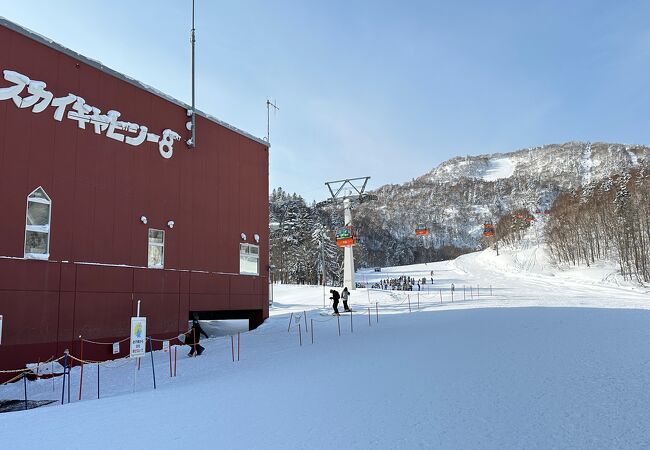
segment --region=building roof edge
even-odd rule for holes
[[[85,56],[70,49],[42,35],[0,16],[0,25],[19,33],[27,37],[76,59],[103,72],[129,83],[130,84],[147,91],[187,110],[192,108],[191,106],[155,88],[119,72],[106,66],[99,61]],[[263,145],[270,149],[270,143],[223,121],[209,114],[197,109],[196,113],[202,117]]]

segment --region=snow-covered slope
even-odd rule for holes
[[[569,142],[564,144],[550,145],[507,153],[460,157],[450,159],[419,178],[405,184],[383,186],[374,191],[379,200],[360,206],[355,212],[354,222],[361,230],[364,241],[359,253],[363,262],[369,266],[406,263],[432,258],[434,249],[451,246],[474,249],[478,247],[483,223],[487,221],[496,222],[502,216],[516,209],[525,208],[531,211],[548,209],[559,193],[602,180],[612,175],[650,164],[650,147],[602,143]],[[429,227],[431,234],[426,237],[415,236],[414,230],[418,223]]]
[[[323,307],[323,287],[275,285],[271,318],[255,331],[242,334],[240,362],[232,363],[230,337],[205,340],[206,351],[199,359],[186,357],[187,347],[178,348],[178,376],[170,379],[168,354],[154,353],[158,389],[153,391],[150,356],[143,358],[139,372],[129,360],[107,363],[100,368],[101,399],[97,401],[97,365],[85,365],[83,401],[77,401],[80,369],[72,370],[72,403],[0,415],[2,448],[174,448],[195,447],[239,449],[328,448],[645,448],[650,440],[650,430],[644,425],[650,418],[650,383],[648,333],[650,326],[650,294],[639,286],[602,283],[604,268],[556,271],[546,265],[543,245],[520,252],[504,249],[499,256],[490,250],[461,256],[457,260],[357,272],[359,281],[370,284],[400,276],[428,279],[419,292],[355,289],[350,296],[355,315],[330,316],[328,299]],[[28,398],[61,400],[61,378],[28,383]],[[24,397],[22,383],[0,387],[1,399]]]

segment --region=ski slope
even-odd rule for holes
[[[230,336],[205,340],[206,353],[197,358],[186,357],[187,347],[178,348],[177,377],[169,378],[168,354],[155,352],[157,389],[153,391],[150,355],[142,359],[140,371],[128,360],[101,367],[101,400],[97,400],[96,366],[85,366],[83,400],[76,401],[79,391],[79,369],[73,370],[71,403],[0,415],[2,448],[182,448],[190,446],[237,449],[422,448],[646,448],[650,445],[650,408],[650,296],[648,289],[613,278],[609,267],[559,271],[548,264],[543,245],[495,254],[490,250],[463,256],[453,261],[358,271],[358,281],[371,283],[390,276],[432,277],[419,293],[360,288],[351,292],[352,324],[348,315],[332,317],[321,286],[275,286],[270,319],[258,329],[241,335],[240,361],[232,363]],[[61,399],[60,378],[29,383],[28,399]],[[0,387],[1,399],[23,397],[23,384]],[[456,287],[452,303],[450,284]]]

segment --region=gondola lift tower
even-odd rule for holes
[[[353,247],[356,243],[356,234],[352,226],[352,208],[353,204],[359,204],[367,201],[378,200],[376,195],[366,193],[365,189],[370,178],[369,176],[356,178],[331,181],[325,183],[332,197],[323,203],[337,204],[342,203],[344,210],[344,227],[339,229],[336,234],[337,241],[337,245],[344,247],[344,286],[351,290],[356,290],[355,277],[355,272],[353,252]]]

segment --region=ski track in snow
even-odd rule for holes
[[[0,415],[0,432],[3,448],[181,448],[189,446],[236,449],[423,448],[646,448],[650,446],[649,411],[650,393],[650,296],[645,288],[629,284],[618,286],[601,282],[603,269],[556,270],[549,266],[543,246],[528,242],[520,252],[502,251],[500,257],[490,250],[462,256],[452,261],[358,271],[357,282],[371,282],[402,275],[428,278],[421,291],[406,292],[369,289],[352,290],[350,302],[355,311],[352,331],[349,315],[329,316],[329,302],[320,286],[274,286],[275,301],[268,321],[256,330],[242,334],[241,361],[232,363],[230,337],[205,340],[206,352],[199,358],[186,357],[187,347],[178,347],[178,376],[170,379],[167,353],[154,352],[158,389],[152,389],[150,355],[142,359],[134,393],[135,368],[132,361],[115,362],[101,368],[101,400],[97,400],[96,366],[85,366],[83,401],[76,401],[79,390],[79,367],[72,370],[71,403]],[[61,379],[29,382],[28,399],[61,399]],[[0,398],[23,398],[22,383],[0,387]],[[304,344],[299,346],[298,323]],[[295,318],[287,332],[291,312]],[[456,287],[452,303],[451,283]]]
[[[509,158],[503,158],[499,159],[493,159],[488,162],[488,166],[483,174],[481,178],[486,181],[495,181],[499,179],[508,178],[512,176],[514,172],[514,165]]]

